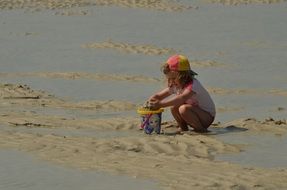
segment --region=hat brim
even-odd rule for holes
[[[190,73],[193,75],[199,75],[197,73],[192,70],[190,70]]]

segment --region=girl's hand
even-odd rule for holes
[[[156,99],[150,99],[149,102],[151,108],[156,110],[157,108],[158,110],[161,106],[160,105],[160,101]]]
[[[151,96],[148,101],[150,102],[159,100],[159,97],[158,99],[156,95],[153,96]]]

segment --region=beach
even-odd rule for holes
[[[125,0],[74,0],[0,1],[0,151],[1,159],[6,167],[2,171],[9,172],[8,176],[0,176],[0,189],[70,189],[139,189],[136,184],[142,189],[191,190],[216,189],[221,190],[264,189],[287,189],[287,165],[285,159],[287,155],[286,89],[287,46],[286,1],[197,1],[141,0],[137,1]],[[177,53],[189,56],[191,68],[199,74],[197,77],[206,88],[214,100],[216,107],[216,117],[208,132],[203,134],[189,132],[179,135],[175,133],[176,125],[167,107],[162,114],[162,134],[145,134],[140,128],[140,117],[137,110],[151,95],[164,87],[166,82],[160,68],[161,64],[170,56]],[[38,175],[41,167],[46,168],[52,176]],[[29,181],[25,179],[25,165],[31,166]],[[39,183],[43,178],[46,183]],[[18,163],[13,167],[13,161]]]

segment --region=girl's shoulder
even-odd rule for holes
[[[184,87],[184,89],[191,90],[192,91],[195,80],[194,78],[193,80],[187,83]]]

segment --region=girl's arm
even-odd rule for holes
[[[184,93],[179,94],[168,99],[164,99],[152,102],[151,101],[151,105],[155,108],[159,108],[173,106],[179,106],[185,103],[194,93],[194,92],[188,89],[186,89],[182,92]]]
[[[149,100],[150,102],[154,101],[158,101],[162,100],[167,97],[171,95],[169,88],[166,88],[162,90],[163,91],[158,92],[150,97]]]

